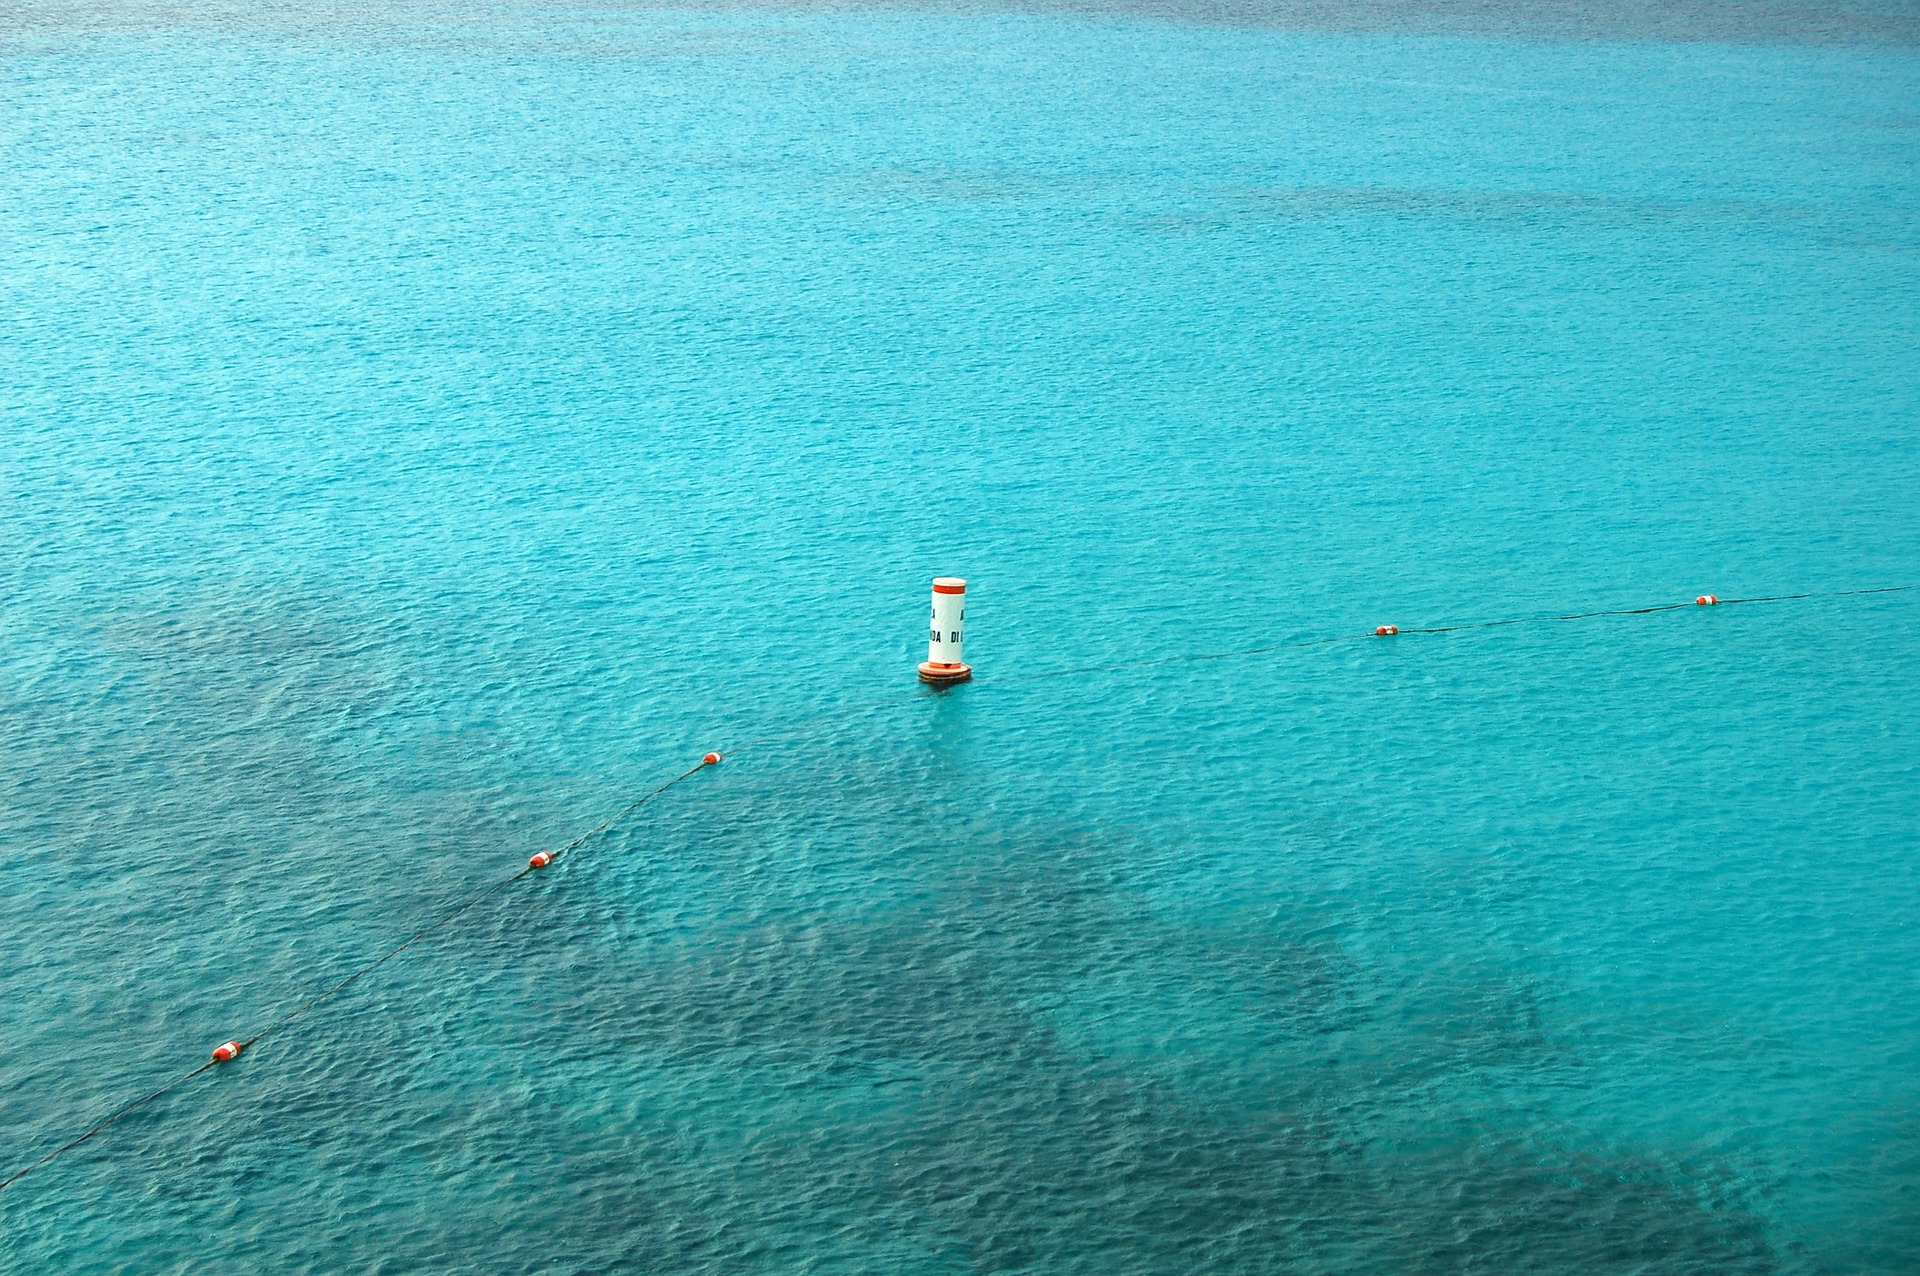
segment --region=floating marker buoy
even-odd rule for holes
[[[722,761],[722,755],[718,752],[710,752],[705,754],[702,760],[704,765],[716,765]]]
[[[962,659],[964,610],[966,583],[965,579],[944,577],[933,580],[928,659],[917,667],[920,681],[936,687],[950,686],[970,679],[972,670]]]
[[[1396,625],[1383,625],[1376,628],[1375,632],[1375,636],[1390,636],[1397,635],[1399,631]]]
[[[553,857],[550,852],[540,851],[530,857],[529,864],[530,868],[544,868],[552,862]]]
[[[1717,605],[1720,601],[1716,595],[1707,594],[1699,596],[1694,600],[1696,605],[1704,606]]]
[[[238,1040],[230,1040],[215,1048],[211,1055],[214,1062],[228,1062],[238,1057],[244,1048]]]

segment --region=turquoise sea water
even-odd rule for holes
[[[1368,6],[1257,11],[1253,10],[13,5],[0,38],[0,1176],[303,1000],[715,747],[730,756],[279,1033],[0,1193],[0,1270],[972,1271],[1895,1272],[1920,1269],[1920,592],[1726,607],[1169,661],[1329,635],[1724,597],[1920,584],[1920,39],[1910,7],[1495,10]],[[916,687],[929,577],[968,576],[971,685],[941,696]]]

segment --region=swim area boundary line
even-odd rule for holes
[[[980,679],[987,686],[1093,673],[1113,674],[1141,668],[1242,658],[1288,650],[1383,637],[1442,634],[1503,627],[1588,620],[1609,617],[1639,616],[1710,606],[1729,606],[1846,597],[1912,591],[1920,586],[1902,585],[1876,588],[1740,598],[1715,598],[1712,603],[1689,601],[1641,607],[1522,617],[1405,629],[1394,628],[1388,633],[1362,631],[1284,641],[1256,647],[1213,652],[1191,653],[1114,664],[1088,665],[1007,677]]]
[[[0,1191],[83,1144],[128,1115],[225,1062],[339,994],[365,976],[494,895],[577,848],[654,799],[720,760],[719,753],[709,753],[695,766],[652,789],[558,850],[538,853],[528,865],[471,896],[399,944],[243,1040],[235,1039],[220,1048],[215,1057],[105,1116],[86,1131],[0,1181]],[[1876,588],[1737,598],[1712,598],[1712,602],[1694,601],[1555,615],[1541,615],[1400,630],[1345,633],[1220,652],[1192,653],[1124,663],[1120,670],[1231,659],[1369,638],[1451,633],[1511,626],[1657,614],[1702,606],[1727,606],[1849,597],[1912,591],[1920,586],[1902,585]],[[981,680],[986,687],[1090,673],[1115,674],[1115,665],[1103,664]],[[750,741],[732,748],[750,748],[771,742],[778,737]],[[950,688],[925,688],[931,694],[946,694]]]

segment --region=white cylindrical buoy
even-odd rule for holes
[[[935,686],[947,686],[969,679],[972,671],[962,658],[966,581],[960,578],[942,577],[933,581],[928,657],[918,668],[920,680]]]

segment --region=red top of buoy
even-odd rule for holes
[[[966,581],[961,578],[935,578],[933,582],[933,592],[943,594],[964,594],[966,590]]]
[[[704,765],[714,765],[722,762],[722,755],[718,752],[710,752],[705,754],[702,760]]]

